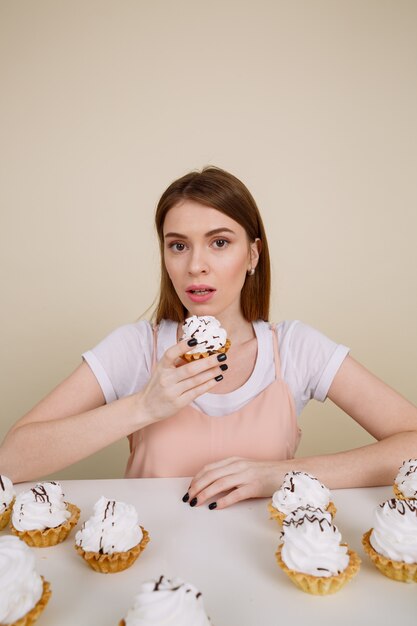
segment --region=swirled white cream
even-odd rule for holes
[[[31,549],[17,537],[8,535],[0,538],[0,624],[13,624],[31,610],[37,603],[42,595],[43,585],[41,577],[35,570],[35,557]]]
[[[0,514],[4,512],[11,502],[15,496],[15,492],[13,484],[11,480],[6,476],[0,474]]]
[[[211,626],[205,611],[201,593],[192,585],[178,578],[170,579],[162,576],[156,581],[150,581],[143,583],[138,594],[134,600],[133,606],[128,612],[125,618],[126,626],[159,626],[163,624],[167,626]]]
[[[81,529],[76,533],[75,541],[78,546],[82,547],[84,551],[88,551],[108,554],[112,554],[116,552],[125,552],[138,544],[142,539],[143,535],[142,530],[139,524],[137,511],[134,506],[126,503],[108,499],[103,496],[95,503],[93,514],[83,525]]]
[[[376,509],[374,515],[374,525],[370,537],[370,543],[376,551],[390,559],[407,563],[417,563],[417,501],[413,500],[404,500],[392,498],[379,505]]]
[[[286,514],[300,507],[308,505],[318,508],[326,509],[330,501],[330,491],[315,477],[305,472],[297,471],[290,471],[285,474],[283,482],[279,490],[275,491],[272,497],[272,504],[274,508]]]
[[[217,350],[225,345],[227,337],[227,332],[221,326],[219,321],[214,316],[201,316],[199,317],[194,315],[186,319],[182,327],[183,332],[182,339],[189,339],[194,338],[198,341],[196,346],[187,351],[188,354],[207,352],[212,352]]]
[[[417,459],[412,459],[403,462],[400,468],[396,477],[395,482],[398,488],[406,498],[417,498]]]
[[[346,546],[340,545],[341,535],[338,529],[332,522],[331,514],[318,508],[308,507],[300,507],[285,517],[281,534],[282,546],[281,557],[289,569],[319,577],[329,577],[338,574],[347,567],[349,560]]]
[[[71,515],[64,500],[64,495],[60,484],[56,482],[45,482],[38,483],[32,488],[17,495],[13,508],[12,517],[12,523],[15,529],[22,531],[39,529],[40,530],[57,527],[66,521]]]

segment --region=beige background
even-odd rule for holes
[[[269,235],[273,267],[273,319],[299,318],[351,347],[353,355],[415,403],[417,346],[416,245],[417,219],[417,3],[412,0],[306,0],[302,1],[256,0],[147,0],[0,0],[1,221],[0,236],[1,308],[1,412],[0,435],[79,363],[81,352],[93,346],[115,326],[137,319],[154,301],[158,283],[158,257],[152,217],[158,197],[171,180],[192,169],[212,163],[230,170],[246,183],[261,207]],[[332,405],[311,403],[300,420],[305,433],[299,454],[343,449],[368,442],[371,438]],[[128,450],[125,440],[54,477],[105,477],[122,475]]]

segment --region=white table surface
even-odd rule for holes
[[[250,500],[223,510],[210,510],[205,506],[192,508],[181,500],[189,484],[188,478],[169,479],[152,479],[61,481],[66,500],[76,504],[82,509],[79,524],[62,544],[49,548],[33,549],[37,560],[37,569],[52,585],[52,598],[36,624],[40,626],[116,626],[129,608],[141,582],[164,574],[168,577],[180,577],[196,586],[203,594],[205,606],[214,626],[275,626],[279,624],[312,626],[368,624],[409,626],[417,624],[417,585],[391,581],[376,570],[362,549],[361,535],[371,527],[374,507],[393,495],[390,487],[332,490],[332,498],[338,508],[335,520],[345,542],[359,553],[362,560],[361,569],[357,576],[337,593],[327,596],[312,596],[299,590],[277,566],[274,554],[279,540],[279,528],[276,522],[269,520],[266,499]],[[91,514],[93,505],[102,495],[136,505],[141,523],[149,532],[151,541],[133,566],[123,572],[106,575],[94,572],[74,550],[74,533]],[[30,487],[32,483],[15,486],[17,492]]]

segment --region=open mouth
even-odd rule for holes
[[[191,300],[192,301],[197,303],[201,303],[209,301],[212,297],[216,290],[208,285],[203,284],[190,285],[187,289],[186,287],[186,292]]]

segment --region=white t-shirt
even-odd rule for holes
[[[309,400],[313,398],[322,402],[326,399],[328,390],[341,364],[349,352],[349,348],[334,342],[315,329],[299,321],[284,321],[277,325],[277,333],[281,364],[281,375],[289,387],[294,399],[298,416]],[[153,333],[151,324],[146,320],[119,327],[111,333],[93,349],[86,352],[82,355],[95,375],[101,387],[107,403],[132,394],[141,390],[149,381],[153,351]],[[208,415],[221,417],[239,409],[266,388],[275,379],[275,370],[272,338],[269,323],[257,320],[253,325],[258,343],[257,359],[252,374],[242,387],[226,394],[207,393],[197,398],[193,405]],[[163,320],[159,326],[157,346],[157,359],[159,360],[168,348],[176,343],[177,323],[170,320]]]

